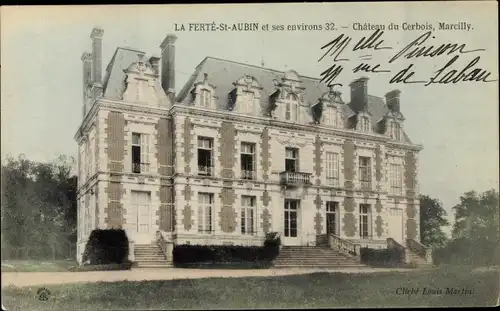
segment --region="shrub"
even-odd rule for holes
[[[129,242],[126,233],[123,229],[96,229],[91,232],[88,242],[87,242],[83,256],[83,262],[91,265],[122,264],[128,260],[129,248]]]
[[[279,247],[274,244],[263,246],[244,246],[222,245],[211,245],[207,246],[203,245],[175,245],[173,252],[173,260],[175,264],[198,263],[259,263],[272,261],[277,255],[279,251]]]
[[[397,265],[401,263],[401,253],[396,249],[391,248],[387,249],[378,249],[366,248],[362,248],[360,253],[361,257],[361,262],[371,265],[378,266],[393,266]]]
[[[462,265],[485,266],[494,265],[498,263],[495,253],[495,248],[498,247],[493,241],[482,239],[473,240],[465,238],[458,238],[448,242],[444,247],[433,249],[433,262],[438,265],[443,264]]]
[[[116,263],[110,264],[86,265],[82,266],[71,267],[70,266],[69,271],[75,272],[92,271],[104,271],[125,270],[130,270],[132,266],[133,263],[127,260],[119,264]]]

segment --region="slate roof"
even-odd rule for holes
[[[103,97],[111,99],[122,99],[123,94],[125,90],[125,83],[126,75],[124,71],[132,64],[138,60],[140,55],[145,55],[145,52],[129,48],[123,47],[118,47],[115,52],[110,62],[106,68],[106,72],[105,77],[103,81]]]
[[[204,80],[204,74],[208,73],[208,82],[215,86],[215,95],[217,99],[217,106],[219,110],[224,108],[228,98],[228,95],[234,88],[233,82],[246,75],[254,76],[264,89],[261,92],[261,99],[264,105],[267,105],[269,101],[269,95],[275,91],[275,80],[280,82],[286,72],[210,57],[206,57],[197,67],[182,89],[178,94],[176,98],[176,102],[187,104],[191,104],[191,97],[190,92],[196,83]],[[137,61],[140,55],[146,55],[141,51],[129,48],[119,47],[116,50],[106,70],[103,93],[104,97],[114,99],[121,99],[125,88],[125,82],[126,76],[124,72],[131,64]],[[299,76],[302,82],[302,86],[305,87],[305,100],[311,106],[317,103],[319,99],[329,90],[326,84],[320,82],[320,79],[311,77]],[[368,110],[371,115],[373,128],[376,129],[378,123],[389,110],[383,99],[380,97],[368,95]],[[355,115],[351,103],[343,105],[344,115],[347,119]],[[404,132],[405,141],[411,142],[405,133]]]

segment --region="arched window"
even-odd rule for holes
[[[398,122],[394,121],[392,123],[391,121],[390,131],[390,135],[392,139],[397,140],[399,141],[401,138],[401,130],[400,125]]]
[[[369,121],[368,117],[364,116],[360,118],[360,130],[363,132],[369,132],[370,130],[369,125]]]
[[[298,121],[299,108],[298,105],[298,100],[296,96],[292,94],[288,94],[286,97],[286,101],[285,105],[286,105],[285,115],[285,119],[288,121]]]
[[[203,89],[202,89],[199,94],[200,98],[200,106],[210,108],[211,106],[211,94],[209,90]]]

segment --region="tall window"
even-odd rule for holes
[[[241,221],[241,233],[244,234],[253,235],[255,232],[255,204],[256,198],[253,196],[242,196],[242,200]]]
[[[402,195],[402,182],[403,176],[402,178],[403,170],[402,165],[399,164],[395,164],[391,163],[390,166],[389,170],[391,191],[391,194],[396,195]]]
[[[364,190],[371,190],[371,162],[369,157],[359,157],[359,179],[361,184],[361,188]]]
[[[256,178],[255,173],[256,169],[255,164],[255,143],[242,142],[241,145],[241,165],[242,179],[252,180]]]
[[[370,205],[368,204],[360,204],[359,211],[359,232],[360,238],[369,238],[370,236],[370,229],[371,231],[370,224]]]
[[[198,193],[198,232],[205,233],[211,233],[213,230],[213,224],[212,226],[213,220],[213,193]]]
[[[203,89],[202,89],[199,94],[200,98],[200,106],[203,107],[210,108],[211,106],[211,93],[209,90]]]
[[[298,215],[297,216],[300,200],[295,200],[287,199],[285,200],[284,215],[284,237],[297,237],[298,233],[297,225]]]
[[[254,103],[254,98],[255,94],[252,92],[244,92],[243,101],[241,101],[242,108],[242,112],[245,113],[253,113]]]
[[[329,201],[327,202],[326,203],[326,222],[327,222],[326,226],[327,234],[332,234],[336,235],[338,230],[337,231],[337,226],[338,220],[339,218],[337,214],[338,212],[338,208],[339,202]]]
[[[133,173],[145,173],[149,172],[149,144],[150,146],[149,139],[149,135],[146,134],[132,133],[132,169]]]
[[[325,123],[333,127],[338,127],[340,122],[337,111],[337,109],[333,107],[325,107]]]
[[[390,134],[392,139],[397,140],[399,141],[401,138],[401,132],[400,125],[398,122],[394,121],[390,123]]]
[[[338,153],[330,152],[326,152],[326,177],[327,185],[338,187],[339,185],[339,155]]]
[[[299,108],[298,101],[296,96],[292,94],[288,94],[286,98],[285,113],[285,119],[289,121],[298,121],[298,112]]]
[[[296,148],[286,148],[285,151],[285,171],[290,172],[298,172],[299,170],[299,156],[298,149]]]
[[[131,191],[131,211],[127,215],[127,224],[130,230],[142,233],[149,233],[151,229],[151,193],[146,191]]]
[[[198,175],[213,176],[213,139],[205,137],[198,137]]]
[[[360,120],[360,130],[363,132],[370,132],[369,121],[368,117],[363,116]]]

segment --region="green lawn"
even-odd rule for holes
[[[5,307],[10,310],[71,310],[92,309],[96,310],[115,309],[216,309],[255,308],[324,308],[347,307],[470,306],[495,306],[499,285],[499,272],[472,272],[468,270],[454,271],[432,270],[427,271],[392,272],[369,274],[316,273],[303,275],[275,277],[235,278],[226,279],[220,278],[189,280],[127,282],[83,284],[70,284],[46,287],[51,291],[50,299],[46,301],[39,301],[36,294],[39,286],[22,288],[8,287],[3,289],[2,300]],[[424,288],[440,288],[443,293],[434,295],[423,295]],[[398,293],[398,288],[419,289],[419,293],[410,295]],[[454,294],[446,293],[447,288],[454,288],[460,292]],[[466,295],[460,295],[463,288],[469,290]]]
[[[1,269],[2,272],[68,272],[69,267],[73,266],[77,266],[76,261],[68,260],[61,260],[51,261],[47,260],[43,261],[29,260],[7,260],[3,261],[2,260]]]

